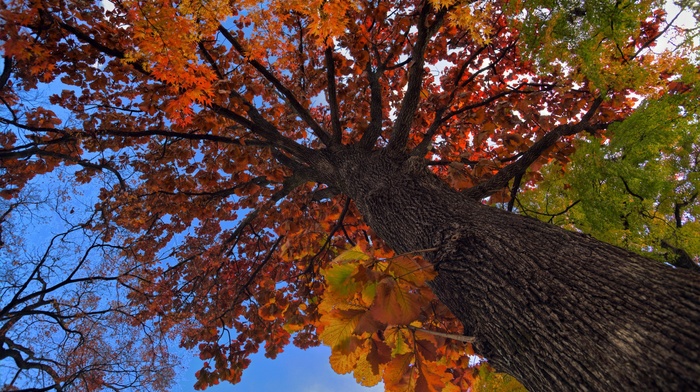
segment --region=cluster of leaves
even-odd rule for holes
[[[647,67],[642,55],[641,61],[634,61],[645,49],[656,46],[656,38],[664,32],[665,18],[664,1],[641,1],[554,1],[544,0],[523,2],[520,15],[523,21],[523,31],[529,51],[534,60],[538,62],[539,69],[565,73],[578,82],[586,80],[593,86],[604,91],[629,88],[642,89],[655,85],[651,81],[657,76],[652,68]],[[646,15],[649,9],[655,10],[648,18],[640,22],[639,15]]]
[[[447,308],[437,300],[425,283],[436,275],[432,266],[419,255],[400,255],[381,258],[382,251],[359,245],[343,252],[321,271],[327,283],[320,307],[319,338],[332,349],[330,363],[334,370],[341,374],[352,372],[359,383],[366,386],[374,386],[382,380],[387,391],[461,391],[471,387],[475,390],[497,390],[509,382],[514,389],[517,382],[506,376],[491,376],[489,366],[475,366],[479,361],[472,351],[469,337],[444,331],[459,331],[461,326]],[[474,382],[477,375],[481,375],[481,384],[477,386]]]

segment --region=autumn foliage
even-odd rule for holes
[[[422,257],[431,250],[396,255],[376,235],[351,199],[318,169],[343,151],[376,149],[409,154],[452,187],[488,204],[551,218],[548,196],[553,188],[577,193],[560,194],[552,211],[567,210],[586,186],[568,179],[573,153],[584,143],[609,146],[614,128],[655,102],[672,99],[688,113],[697,113],[698,73],[693,44],[656,2],[551,2],[428,0],[185,1],[129,0],[106,2],[35,0],[9,0],[0,5],[0,39],[4,65],[0,82],[2,110],[0,137],[0,196],[11,205],[43,178],[92,188],[97,194],[88,204],[92,217],[74,227],[112,247],[119,274],[110,276],[127,292],[130,317],[178,340],[182,347],[196,351],[205,364],[197,373],[199,390],[223,381],[238,382],[252,354],[262,350],[272,359],[290,343],[302,348],[325,344],[332,348],[331,365],[337,373],[352,373],[360,384],[370,386],[383,381],[387,391],[519,389],[513,378],[493,372],[474,352],[461,324],[433,294],[427,283],[440,271]],[[684,150],[672,150],[660,158],[678,155],[687,173],[683,197],[656,218],[680,222],[660,238],[673,249],[700,250],[681,226],[697,213],[698,131],[684,140]],[[1,362],[13,351],[29,361],[28,353],[5,344],[12,326],[4,312],[0,320]],[[674,50],[653,50],[661,37],[677,37]],[[590,227],[585,217],[571,215],[562,225]],[[660,251],[657,243],[648,249],[635,240],[630,248],[639,252]],[[57,386],[71,375],[48,373]],[[660,110],[659,123],[680,113]],[[652,210],[654,197],[675,192],[645,196]],[[629,202],[639,197],[627,187]]]

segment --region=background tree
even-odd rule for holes
[[[85,232],[83,228],[89,223],[73,223],[79,214],[75,205],[65,209],[61,207],[61,192],[46,192],[26,187],[12,202],[3,202],[2,226],[3,238],[0,259],[3,270],[0,280],[0,364],[3,376],[3,391],[26,390],[38,391],[61,390],[168,390],[173,378],[173,358],[169,355],[164,335],[150,323],[134,319],[135,308],[125,297],[132,290],[126,282],[134,280],[128,262],[119,259],[128,246],[103,242],[99,233]],[[41,236],[41,226],[58,233]],[[48,218],[58,221],[48,225],[42,222]],[[49,215],[52,209],[56,216]]]
[[[263,347],[273,359],[290,341],[302,348],[324,342],[332,347],[331,364],[337,372],[351,372],[366,386],[383,380],[388,390],[456,390],[509,379],[473,365],[472,348],[498,370],[507,372],[532,390],[700,389],[700,285],[697,273],[669,267],[605,243],[483,204],[514,210],[519,193],[537,191],[545,173],[548,185],[556,183],[557,167],[566,167],[578,145],[613,145],[615,135],[639,130],[624,119],[639,119],[661,99],[666,113],[643,126],[648,127],[685,116],[673,101],[694,102],[698,95],[698,71],[691,39],[672,51],[652,51],[660,36],[677,32],[657,2],[356,1],[179,2],[119,1],[110,6],[42,0],[8,2],[0,11],[5,66],[0,81],[6,129],[0,134],[3,196],[12,201],[31,179],[65,165],[75,166],[74,181],[101,187],[94,218],[83,226],[101,241],[129,245],[118,257],[135,277],[130,300],[141,306],[135,317],[179,334],[183,347],[198,349],[205,364],[198,374],[200,388],[224,380],[238,382],[251,354]],[[683,147],[630,163],[681,159],[661,172],[665,176],[686,173],[698,139],[668,136],[668,142],[684,142]],[[697,177],[688,176],[688,197],[676,199],[682,223],[695,220]],[[47,105],[34,105],[26,96],[48,83],[58,90]],[[522,200],[521,212],[544,206],[549,197],[539,193]],[[680,237],[668,245],[678,254],[695,249]],[[616,150],[596,161],[607,167]],[[688,127],[698,118],[687,116]]]

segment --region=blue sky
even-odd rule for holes
[[[369,388],[359,385],[351,374],[339,375],[334,372],[329,364],[330,349],[324,346],[303,350],[293,346],[289,346],[274,360],[268,359],[261,353],[254,355],[250,367],[244,371],[241,382],[237,384],[224,383],[207,389],[208,392],[222,392],[226,391],[243,392],[275,391],[296,392],[324,392],[329,391],[350,392],[384,391],[382,384]],[[201,362],[195,357],[188,363],[182,363],[187,369],[177,379],[173,392],[193,392],[194,374],[199,368]]]

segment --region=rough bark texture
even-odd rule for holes
[[[464,324],[465,334],[476,336],[475,350],[487,358],[496,369],[513,375],[532,391],[594,390],[598,391],[637,390],[700,391],[700,275],[692,271],[678,270],[577,233],[479,204],[454,190],[426,171],[418,159],[392,159],[381,153],[370,154],[351,153],[332,163],[336,186],[352,198],[372,229],[398,253],[438,247],[429,258],[438,268],[438,277],[431,283],[435,293]]]

